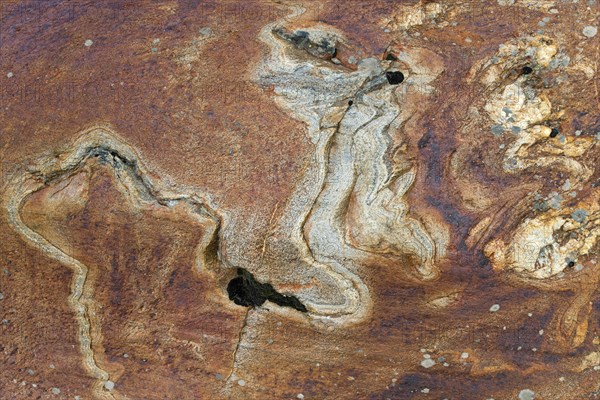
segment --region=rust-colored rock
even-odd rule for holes
[[[598,4],[594,1],[511,0],[459,2],[405,1],[187,1],[151,2],[0,2],[0,133],[2,205],[0,213],[0,399],[588,399],[600,396],[600,264],[598,259],[600,224],[600,130]]]

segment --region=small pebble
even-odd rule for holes
[[[587,217],[587,211],[583,209],[577,209],[571,214],[571,218],[577,222],[581,223],[584,222]]]
[[[56,387],[52,388],[51,392],[55,395],[57,395],[61,393],[60,389]]]
[[[246,384],[245,380],[241,379],[239,380],[237,381],[239,382],[237,382],[239,386],[243,386],[242,387],[246,385]]]
[[[491,306],[489,310],[491,312],[496,312],[500,309],[500,305],[499,304],[495,304]]]
[[[87,48],[88,47],[92,46],[93,42],[92,40],[88,39],[84,42],[84,44]]]
[[[301,393],[296,396],[298,399],[304,399],[304,395]]]
[[[0,291],[0,300],[3,300],[4,298],[3,292],[2,294]]]
[[[436,363],[434,360],[430,359],[425,359],[421,361],[420,365],[425,368],[429,368],[433,367]]]
[[[491,127],[491,130],[494,135],[502,135],[504,132],[504,128],[502,125],[496,124]]]
[[[535,396],[535,393],[529,389],[523,389],[525,390],[521,390],[518,396],[519,398],[519,400],[534,400]]]
[[[467,359],[469,357],[469,353],[465,352],[463,352],[460,357],[462,359]]]
[[[105,382],[104,387],[106,390],[111,391],[114,389],[115,385],[115,383],[109,380]]]
[[[213,31],[212,30],[210,27],[204,27],[199,30],[199,33],[204,36],[208,36],[212,34]]]
[[[588,37],[586,38],[591,38],[597,35],[597,27],[593,26],[585,26],[582,32],[584,36]]]
[[[12,78],[14,76],[13,72],[8,72],[7,74],[7,78]]]

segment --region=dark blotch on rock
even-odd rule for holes
[[[396,85],[402,83],[404,80],[404,76],[402,72],[398,71],[389,71],[387,72],[386,73],[386,77],[388,81],[391,85]]]
[[[522,67],[521,73],[525,75],[531,74],[533,71],[533,69],[532,68],[528,66],[523,66],[525,67]]]
[[[278,305],[295,309],[302,312],[307,312],[306,307],[294,296],[283,295],[277,292],[271,284],[258,282],[251,273],[242,268],[238,268],[238,276],[234,278],[228,283],[227,290],[229,299],[240,306],[251,307],[259,306],[268,300]]]

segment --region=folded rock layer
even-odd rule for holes
[[[40,2],[0,2],[0,320],[0,399],[522,399],[588,399],[600,395],[600,264],[598,259],[600,224],[600,95],[598,79],[600,6],[594,1],[346,1],[278,1]]]

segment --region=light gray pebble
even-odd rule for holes
[[[585,26],[582,32],[584,36],[588,37],[586,38],[591,38],[597,35],[597,27],[593,26]]]

